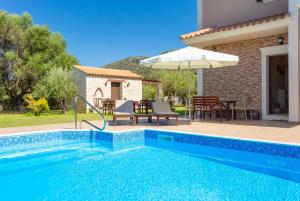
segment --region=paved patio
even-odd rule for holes
[[[201,134],[210,134],[214,135],[241,138],[247,138],[251,139],[273,141],[287,143],[293,143],[300,144],[300,124],[294,124],[285,122],[275,121],[224,121],[223,123],[219,123],[219,121],[198,121],[194,122],[190,125],[187,125],[185,121],[180,121],[180,126],[175,126],[171,120],[170,122],[164,121],[161,126],[156,126],[155,124],[141,123],[136,126],[129,124],[128,121],[121,121],[119,126],[112,126],[108,125],[107,130],[111,130],[115,131],[142,128],[151,128],[168,130],[175,131],[183,131],[196,133]],[[63,124],[58,124],[35,126],[22,127],[8,128],[4,128],[0,129],[0,134],[8,134],[24,132],[37,131],[47,130],[64,129],[74,129],[74,123],[65,123]],[[84,127],[86,129],[90,127]],[[111,125],[113,124],[109,122]]]

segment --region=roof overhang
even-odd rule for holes
[[[75,65],[73,68],[80,71],[89,76],[98,77],[105,77],[113,79],[118,79],[122,80],[123,79],[127,79],[142,80],[143,78],[143,77],[128,70],[122,70],[114,69],[102,68],[83,66]]]
[[[193,37],[186,39],[182,39],[183,42],[188,45],[200,48],[216,45],[223,44],[245,40],[259,38],[272,35],[280,34],[288,32],[288,27],[290,19],[289,16],[284,18],[273,21],[265,22],[260,24],[256,24],[244,27],[227,30],[211,33]]]
[[[143,79],[142,82],[143,84],[154,85],[159,85],[161,82],[157,80],[151,80]]]

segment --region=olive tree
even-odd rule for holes
[[[66,102],[71,100],[75,94],[75,87],[74,78],[71,71],[68,71],[61,68],[53,68],[48,74],[39,81],[37,83],[34,88],[33,94],[37,97],[44,97],[49,100],[50,99],[54,99],[58,101],[59,103],[60,108],[64,114],[66,107]]]
[[[0,94],[0,99],[9,109],[14,110],[18,109],[26,96],[32,92],[39,79],[43,79],[52,69],[59,68],[66,70],[70,70],[77,61],[76,58],[68,54],[66,50],[66,42],[60,34],[51,32],[47,26],[42,26],[33,24],[31,16],[27,13],[20,15],[11,14],[0,10],[0,81],[1,85]]]

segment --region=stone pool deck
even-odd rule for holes
[[[156,126],[155,124],[141,123],[135,126],[130,124],[131,123],[121,121],[119,126],[112,126],[108,125],[107,130],[117,131],[134,129],[149,128],[168,130],[175,131],[182,131],[203,134],[208,134],[229,137],[242,138],[260,140],[300,144],[300,124],[296,124],[284,122],[276,121],[225,121],[221,123],[218,121],[214,121],[209,120],[205,121],[196,121],[189,125],[186,124],[186,121],[180,121],[180,126],[174,126],[172,121],[168,122],[167,121],[163,122],[161,126]],[[65,123],[63,124],[55,124],[23,127],[5,128],[0,128],[0,134],[8,134],[24,132],[39,131],[45,130],[66,129],[74,129],[74,123]],[[88,126],[83,128],[88,129]],[[113,124],[109,122],[111,125]]]

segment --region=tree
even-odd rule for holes
[[[191,95],[193,96],[196,92],[196,77],[194,73],[192,72],[190,72],[190,76],[188,71],[184,70],[185,71],[178,71],[175,75],[175,83],[174,81],[175,92],[176,96],[177,96],[184,100],[184,98],[188,98],[189,92],[188,94],[189,84],[189,79],[190,77],[191,89]]]
[[[156,99],[156,95],[157,91],[156,86],[151,85],[147,84],[144,84],[143,87],[143,99],[148,100],[154,100]]]
[[[184,98],[188,97],[189,80],[188,80],[190,77],[191,85],[191,93],[192,95],[196,93],[196,77],[194,73],[190,71],[190,76],[188,71],[184,70],[180,71],[164,70],[156,70],[152,72],[151,78],[155,78],[161,82],[163,90],[165,96],[168,96],[170,100],[172,96],[176,96],[184,100]]]
[[[0,70],[1,68],[0,82],[3,88],[0,94],[0,100],[3,99],[4,104],[13,110],[18,109],[27,94],[32,93],[34,87],[39,79],[43,78],[52,68],[62,68],[69,71],[77,61],[76,58],[70,55],[66,51],[66,43],[63,38],[59,33],[52,33],[47,26],[33,25],[31,16],[27,13],[22,14],[24,15],[17,15],[9,14],[4,11],[0,11]]]
[[[35,85],[33,93],[35,97],[44,97],[49,100],[49,99],[53,99],[58,100],[61,109],[63,113],[64,113],[66,109],[65,105],[66,101],[70,101],[71,99],[75,94],[75,85],[73,76],[71,71],[68,71],[61,68],[53,68],[48,74]]]

